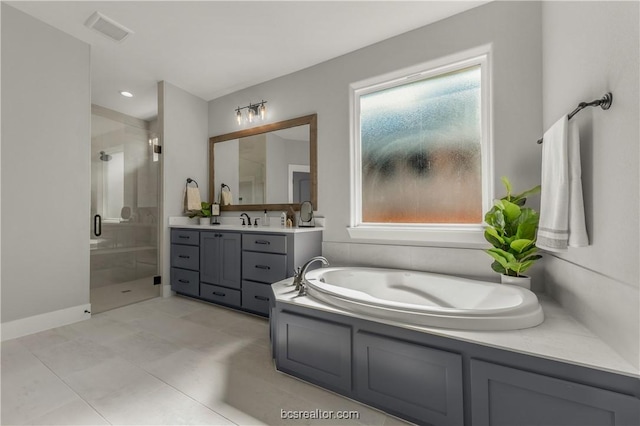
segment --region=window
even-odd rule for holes
[[[352,120],[354,132],[352,140],[353,164],[352,184],[354,195],[350,233],[356,238],[432,239],[451,240],[451,234],[456,232],[465,234],[453,238],[454,242],[478,242],[482,232],[483,215],[490,205],[492,176],[489,145],[488,54],[486,50],[483,54],[460,60],[428,64],[352,85]],[[402,230],[408,231],[408,238],[402,238]],[[386,237],[379,231],[394,231]]]

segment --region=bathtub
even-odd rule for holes
[[[344,267],[332,267],[313,270],[306,274],[307,296],[345,310],[374,317],[413,325],[465,330],[512,330],[533,327],[543,322],[544,314],[535,294],[526,289],[514,286],[467,279],[432,273],[372,268]]]

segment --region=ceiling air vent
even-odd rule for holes
[[[134,32],[120,24],[98,12],[95,12],[89,17],[85,23],[86,26],[98,32],[112,40],[119,43],[123,41]]]

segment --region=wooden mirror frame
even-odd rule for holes
[[[311,199],[314,209],[318,209],[317,196],[317,114],[313,114],[296,118],[265,125],[242,130],[226,134],[210,137],[209,142],[209,200],[213,201],[216,187],[214,180],[214,149],[215,143],[227,141],[270,132],[309,124],[310,128],[309,146],[311,187],[310,189]],[[247,204],[220,206],[220,211],[250,211],[277,210],[286,211],[290,206],[296,211],[300,209],[300,203],[284,203],[282,204]]]

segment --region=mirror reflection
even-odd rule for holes
[[[310,198],[310,182],[309,125],[295,127],[216,143],[214,149],[215,182],[224,183],[232,188],[232,205],[299,203]]]
[[[285,205],[291,205],[295,208],[305,200],[315,201],[315,165],[312,160],[315,156],[316,142],[315,115],[313,115],[210,138],[210,150],[212,169],[211,195],[214,202],[219,202],[221,185],[225,184],[231,189],[231,206],[223,206],[223,210],[280,209]]]

